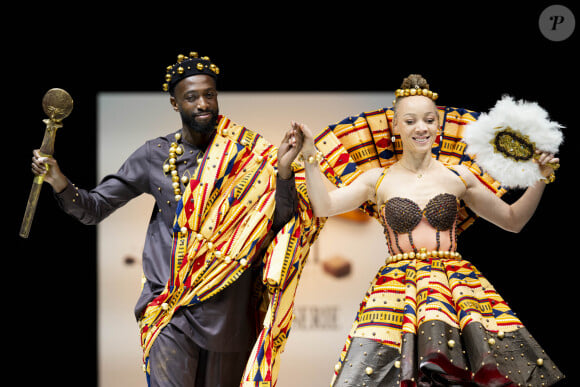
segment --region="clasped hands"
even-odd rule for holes
[[[278,150],[278,174],[280,178],[287,179],[291,177],[292,173],[291,164],[301,152],[307,158],[316,154],[316,149],[314,143],[314,139],[311,131],[306,125],[291,121],[291,128],[287,130]]]

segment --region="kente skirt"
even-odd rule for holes
[[[438,258],[396,260],[381,267],[365,295],[335,369],[331,386],[528,386],[550,386],[565,377],[537,343],[493,287],[470,262],[456,257],[452,259]]]

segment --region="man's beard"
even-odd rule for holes
[[[188,116],[181,112],[182,122],[194,131],[199,133],[206,134],[212,133],[217,125],[219,112],[217,109],[214,111],[208,111],[212,114],[212,118],[208,121],[203,123],[198,122],[195,118],[196,118],[195,114]]]

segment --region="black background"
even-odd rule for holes
[[[437,103],[487,112],[504,93],[541,104],[554,120],[566,126],[556,183],[548,186],[536,214],[520,234],[510,234],[480,220],[462,236],[461,253],[477,265],[566,375],[570,386],[574,384],[573,347],[578,345],[575,294],[578,265],[576,233],[577,201],[574,196],[576,120],[580,90],[577,59],[578,31],[562,43],[545,39],[538,27],[539,15],[551,2],[524,3],[520,6],[486,2],[455,5],[405,3],[397,6],[383,2],[377,5],[359,3],[314,10],[315,4],[290,3],[262,6],[215,6],[165,4],[147,8],[143,3],[129,10],[111,6],[67,8],[57,3],[36,11],[34,20],[25,9],[13,13],[14,27],[2,27],[6,42],[3,60],[5,88],[3,119],[5,139],[3,194],[7,217],[2,238],[5,243],[2,296],[4,300],[3,328],[11,363],[29,370],[19,374],[23,385],[56,380],[61,385],[97,385],[97,287],[95,227],[81,225],[58,209],[47,184],[43,189],[29,239],[17,237],[33,177],[30,171],[31,150],[40,147],[44,129],[41,101],[45,91],[56,86],[67,90],[76,102],[73,111],[57,134],[55,155],[64,173],[82,188],[92,188],[96,183],[96,96],[99,91],[160,91],[166,66],[175,62],[177,54],[196,51],[209,56],[221,69],[220,91],[392,91],[410,72],[423,74],[440,97]],[[578,17],[578,9],[570,2],[557,2],[566,5]],[[345,111],[344,116],[361,113]]]

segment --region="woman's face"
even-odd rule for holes
[[[398,102],[394,119],[394,131],[400,134],[404,152],[417,152],[422,153],[430,150],[436,138],[439,124],[436,106],[432,100],[424,96],[412,96],[404,98]]]

